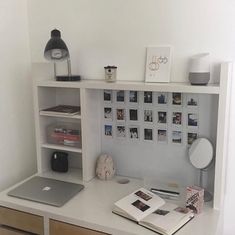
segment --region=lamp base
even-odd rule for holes
[[[81,76],[79,75],[72,75],[70,76],[66,75],[62,75],[60,76],[56,76],[56,81],[80,81],[81,80]]]

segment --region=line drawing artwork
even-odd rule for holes
[[[170,80],[171,56],[171,46],[159,46],[157,47],[147,47],[146,67],[145,76],[145,82],[169,82]]]
[[[162,56],[156,57],[158,56],[152,56],[152,60],[149,64],[149,69],[152,71],[156,71],[160,69],[160,65],[162,64],[166,64],[168,63],[168,59],[165,55],[164,57]]]

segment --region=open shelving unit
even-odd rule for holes
[[[112,83],[108,83],[102,80],[83,80],[79,82],[58,82],[51,80],[40,80],[35,81],[34,89],[36,134],[37,146],[37,154],[38,172],[49,176],[54,175],[60,179],[73,178],[73,181],[79,180],[90,181],[95,175],[95,170],[96,158],[104,151],[103,128],[102,124],[103,110],[102,95],[104,89],[111,90],[139,91],[191,93],[212,96],[211,100],[215,99],[217,101],[212,104],[216,115],[217,123],[215,123],[216,128],[212,131],[215,138],[215,161],[214,184],[214,201],[213,208],[220,209],[223,201],[224,187],[224,177],[225,171],[227,130],[228,122],[229,100],[232,64],[226,63],[221,65],[221,75],[220,84],[209,84],[206,86],[193,86],[188,83],[147,83],[141,82],[119,81]],[[75,123],[81,129],[81,145],[79,148],[75,147],[56,145],[48,143],[46,137],[46,127],[56,121],[71,122]],[[55,173],[50,170],[50,159],[52,152],[57,150],[69,152],[70,159],[69,173],[63,174]],[[65,115],[48,115],[40,114],[40,110],[60,104],[77,105],[81,106],[81,114],[68,117]],[[115,144],[114,148],[118,149],[117,144],[113,142],[109,144]],[[123,162],[124,157],[119,155]],[[127,165],[131,163],[126,159]]]

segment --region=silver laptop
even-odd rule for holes
[[[23,199],[25,199],[42,203],[55,206],[60,207],[63,205],[84,188],[84,186],[80,184],[78,184],[67,182],[36,176],[18,186],[12,190],[8,192],[8,195],[11,196]]]

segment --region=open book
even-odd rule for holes
[[[170,235],[174,233],[195,216],[190,209],[178,206],[174,204],[170,203],[166,203],[163,199],[149,191],[143,188],[140,188],[127,196],[118,201],[114,204],[113,213],[115,213],[122,216],[137,222],[139,224],[152,230],[165,235]]]

